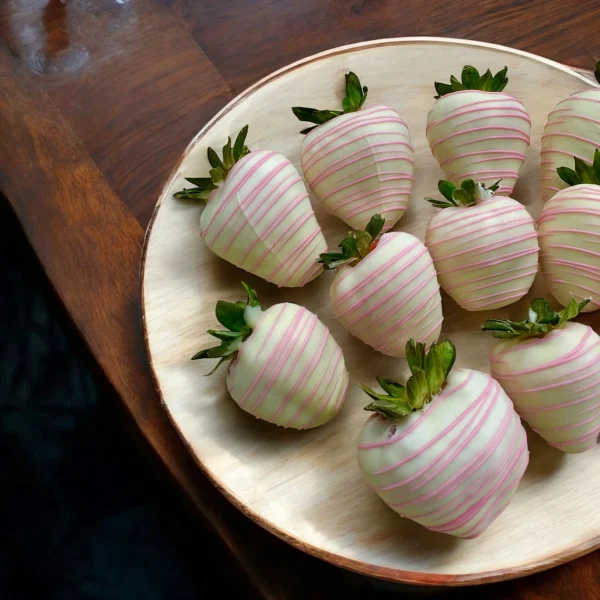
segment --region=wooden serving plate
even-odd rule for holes
[[[600,446],[582,455],[568,456],[547,446],[541,438],[529,431],[530,465],[512,504],[479,539],[461,540],[429,531],[394,514],[367,487],[356,462],[356,437],[368,415],[361,409],[369,401],[356,385],[351,385],[344,408],[331,423],[305,432],[286,430],[256,420],[238,408],[228,396],[224,381],[225,369],[205,378],[212,364],[188,360],[197,351],[211,342],[205,331],[215,325],[214,309],[217,299],[243,299],[242,278],[258,291],[264,307],[286,300],[302,304],[317,313],[343,347],[352,382],[372,382],[376,374],[398,378],[406,376],[405,361],[382,356],[345,332],[332,316],[328,290],[334,274],[325,273],[302,289],[279,289],[236,268],[210,253],[198,235],[201,205],[173,200],[172,193],[184,187],[184,176],[204,176],[208,171],[206,147],[219,148],[246,123],[251,127],[247,142],[251,149],[271,149],[287,156],[298,167],[302,125],[292,116],[291,105],[338,108],[345,71],[354,70],[369,89],[368,105],[383,103],[396,109],[409,126],[415,151],[416,183],[410,207],[395,229],[407,231],[423,239],[426,224],[435,210],[421,198],[437,194],[436,183],[443,176],[429,149],[425,136],[426,115],[433,102],[435,80],[445,81],[467,64],[494,71],[509,66],[507,92],[522,100],[532,119],[532,142],[514,195],[537,217],[541,208],[539,178],[540,140],[547,115],[562,97],[596,84],[569,68],[527,53],[489,44],[438,38],[406,38],[375,41],[339,48],[305,59],[267,77],[237,97],[194,137],[165,187],[148,230],[142,269],[142,304],[149,357],[164,406],[201,467],[232,502],[262,526],[301,549],[340,566],[388,580],[424,584],[465,584],[507,579],[548,568],[600,547]],[[546,292],[540,276],[528,298],[494,313],[466,313],[445,295],[443,336],[453,339],[458,349],[457,365],[488,371],[487,353],[494,339],[478,330],[486,316],[524,317],[530,298]],[[348,227],[327,214],[312,200],[330,247],[337,244]],[[600,331],[600,312],[587,318]]]

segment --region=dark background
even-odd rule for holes
[[[249,598],[253,596],[220,542],[204,527],[199,515],[191,509],[144,447],[112,389],[106,383],[58,301],[6,201],[0,197],[0,431],[0,600],[63,600],[80,599],[145,600],[226,597]]]

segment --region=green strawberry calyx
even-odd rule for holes
[[[343,111],[335,110],[322,110],[304,107],[292,107],[293,114],[301,121],[313,123],[316,125],[305,129],[299,133],[306,134],[320,125],[337,117],[343,114],[355,112],[361,109],[367,97],[368,89],[366,86],[362,86],[359,79],[355,73],[350,72],[345,75],[345,88],[346,94],[342,102]]]
[[[245,145],[245,141],[248,131],[248,124],[239,131],[233,147],[230,136],[222,151],[222,160],[213,149],[209,147],[207,151],[208,160],[212,168],[209,172],[210,177],[202,178],[184,178],[190,183],[196,187],[190,188],[186,188],[174,194],[174,197],[178,199],[207,201],[220,182],[224,181],[231,170],[236,163],[250,152],[249,148]]]
[[[451,181],[441,180],[438,183],[438,189],[444,198],[444,200],[427,197],[424,199],[431,203],[434,207],[442,209],[452,207],[466,207],[475,205],[478,201],[482,201],[492,197],[499,188],[500,180],[488,187],[481,183],[477,183],[470,179],[466,179],[461,183],[461,187],[457,188]]]
[[[247,302],[239,301],[234,303],[218,300],[216,307],[216,318],[227,330],[208,330],[209,334],[220,340],[220,344],[197,353],[190,359],[195,360],[209,358],[220,358],[219,362],[207,375],[213,374],[223,362],[235,359],[245,340],[251,335],[262,312],[257,294],[246,283],[241,282],[247,294]]]
[[[320,254],[317,262],[322,263],[325,270],[333,270],[345,264],[349,264],[354,266],[363,259],[375,248],[380,237],[386,220],[379,214],[375,214],[371,218],[365,229],[366,230],[354,230],[349,232],[339,245],[341,252],[328,252]]]
[[[585,184],[600,185],[600,149],[595,149],[592,165],[579,158],[574,156],[575,169],[564,167],[557,168],[557,172],[560,178],[570,186]]]
[[[493,76],[489,68],[482,76],[474,66],[467,65],[462,68],[461,81],[452,75],[450,77],[450,84],[435,82],[434,84],[437,95],[433,98],[438,99],[443,96],[459,91],[466,90],[476,90],[494,92],[500,92],[505,88],[508,82],[506,66]]]
[[[591,300],[591,298],[584,299],[581,303],[572,297],[567,307],[560,311],[553,311],[546,299],[538,298],[531,301],[528,318],[519,322],[510,320],[492,319],[487,319],[482,327],[482,331],[492,331],[494,337],[504,339],[525,339],[544,336],[551,331],[564,326],[567,322],[576,317]]]
[[[446,380],[454,364],[456,356],[456,350],[453,344],[448,340],[433,343],[426,353],[425,344],[416,342],[412,339],[406,344],[406,355],[411,375],[404,386],[394,380],[377,377],[377,381],[386,394],[380,394],[366,386],[359,384],[361,388],[373,401],[364,410],[376,412],[387,420],[398,421],[414,412],[420,410],[445,388]]]

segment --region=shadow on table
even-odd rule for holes
[[[73,599],[148,600],[213,597],[210,582],[219,582],[220,593],[240,598],[254,598],[253,592],[232,564],[232,560],[219,541],[188,508],[167,480],[161,479],[150,456],[144,456],[117,398],[104,380],[54,294],[6,201],[0,196],[0,412],[0,469],[2,484],[0,496],[0,599]]]

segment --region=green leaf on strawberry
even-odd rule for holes
[[[434,207],[442,209],[452,207],[465,207],[475,205],[478,199],[491,197],[499,188],[500,180],[488,187],[483,184],[477,183],[470,179],[466,179],[461,183],[461,187],[457,188],[451,181],[441,180],[438,183],[438,189],[444,198],[444,200],[429,197],[425,197],[425,200],[431,203]]]
[[[359,384],[361,388],[367,395],[371,397],[374,401],[365,407],[365,410],[376,412],[385,418],[391,421],[395,421],[412,413],[412,409],[409,405],[407,399],[394,398],[378,394],[366,386]]]
[[[465,89],[465,86],[452,75],[450,78],[450,84],[452,88],[453,91],[460,91]]]
[[[573,297],[565,309],[555,312],[544,298],[536,298],[530,303],[529,318],[519,322],[510,320],[494,319],[487,319],[482,327],[482,331],[491,331],[494,337],[504,339],[525,339],[537,337],[542,337],[551,331],[564,326],[567,322],[576,317],[591,300],[590,298],[579,302]]]
[[[475,89],[478,84],[480,80],[480,76],[476,68],[471,66],[465,66],[463,69],[461,78],[463,86],[463,89]]]
[[[365,229],[365,232],[371,237],[371,241],[377,240],[380,236],[382,232],[383,228],[385,224],[385,219],[379,214],[375,214],[370,220]]]
[[[506,65],[502,70],[498,72],[493,76],[492,85],[492,91],[496,91],[499,92],[503,90],[506,86],[508,82],[508,78],[506,77],[507,71]]]
[[[476,68],[469,65],[463,67],[460,81],[452,75],[450,78],[450,85],[438,82],[434,84],[437,95],[435,99],[457,91],[466,90],[477,90],[495,92],[500,92],[505,88],[508,82],[507,73],[507,67],[505,67],[493,76],[489,69],[481,76]]]
[[[479,85],[476,89],[484,91],[493,91],[492,86],[493,88],[493,77],[489,68],[480,79]]]
[[[425,352],[425,344],[418,343],[411,339],[406,346],[406,354],[411,374],[405,387],[391,379],[377,378],[378,383],[386,394],[379,394],[366,386],[359,384],[361,388],[372,398],[373,402],[366,406],[364,410],[376,412],[390,421],[397,421],[421,409],[441,392],[455,360],[456,352],[454,345],[447,340],[432,344],[428,352]]]
[[[245,141],[248,131],[248,124],[240,130],[232,148],[231,139],[230,137],[222,149],[223,160],[218,155],[210,146],[207,150],[208,161],[212,168],[209,172],[210,177],[206,178],[186,178],[187,181],[195,186],[194,188],[186,188],[174,194],[175,198],[180,199],[205,201],[209,199],[211,194],[218,186],[217,184],[225,180],[230,171],[238,161],[250,152],[249,148],[245,145]]]
[[[425,357],[425,371],[427,379],[427,385],[429,390],[432,395],[437,395],[441,390],[454,364],[456,353],[455,349],[452,343],[446,340],[432,345]]]
[[[244,318],[244,311],[245,307],[240,306],[238,303],[234,303],[218,300],[215,313],[218,321],[225,327],[232,331],[237,332],[243,331],[246,326]]]
[[[365,229],[366,230],[354,230],[349,232],[339,245],[341,252],[329,252],[320,254],[317,261],[322,264],[325,270],[332,270],[345,264],[350,264],[354,266],[369,254],[374,248],[381,235],[386,220],[380,214],[375,214],[371,218]]]
[[[425,365],[425,345],[421,343],[417,343],[411,339],[406,346],[405,353],[410,371],[414,374],[415,370],[423,369]]]
[[[407,392],[405,387],[393,380],[376,377],[376,379],[386,394],[380,394],[375,392],[370,388],[359,383],[359,385],[367,395],[375,400],[364,409],[374,411],[393,421],[400,416],[408,416],[413,410],[409,403]]]
[[[570,186],[585,184],[600,185],[600,149],[595,149],[592,165],[579,158],[574,156],[575,169],[571,169],[567,167],[561,167],[557,168],[557,172],[560,178]]]
[[[452,85],[439,82],[435,82],[434,85],[436,90],[439,96],[435,96],[436,99],[440,97],[451,93],[455,91],[452,86]]]
[[[331,120],[341,115],[357,111],[361,109],[367,97],[368,89],[366,86],[361,86],[360,80],[355,73],[350,72],[345,75],[345,85],[346,95],[342,101],[342,111],[336,110],[322,110],[304,107],[292,107],[293,114],[301,121],[314,123],[316,127],[310,127],[301,131],[302,134],[306,134],[319,125]]]
[[[431,400],[432,396],[428,388],[428,379],[426,373],[423,369],[415,368],[411,377],[407,381],[406,387],[409,404],[413,411],[419,410],[427,403]]]
[[[260,302],[259,302],[257,293],[249,287],[246,283],[242,281],[241,283],[243,287],[247,294],[248,299],[245,305],[252,307],[256,306],[260,306]],[[244,302],[238,302],[238,304],[244,305]]]
[[[247,284],[241,282],[247,294],[247,302],[238,301],[234,303],[223,301],[218,301],[216,307],[216,319],[228,330],[208,330],[209,334],[221,341],[220,345],[205,349],[195,354],[191,359],[195,360],[209,358],[221,358],[218,364],[206,375],[211,375],[224,362],[235,358],[244,341],[252,334],[253,329],[248,323],[246,317],[248,308],[260,307],[257,294]]]

